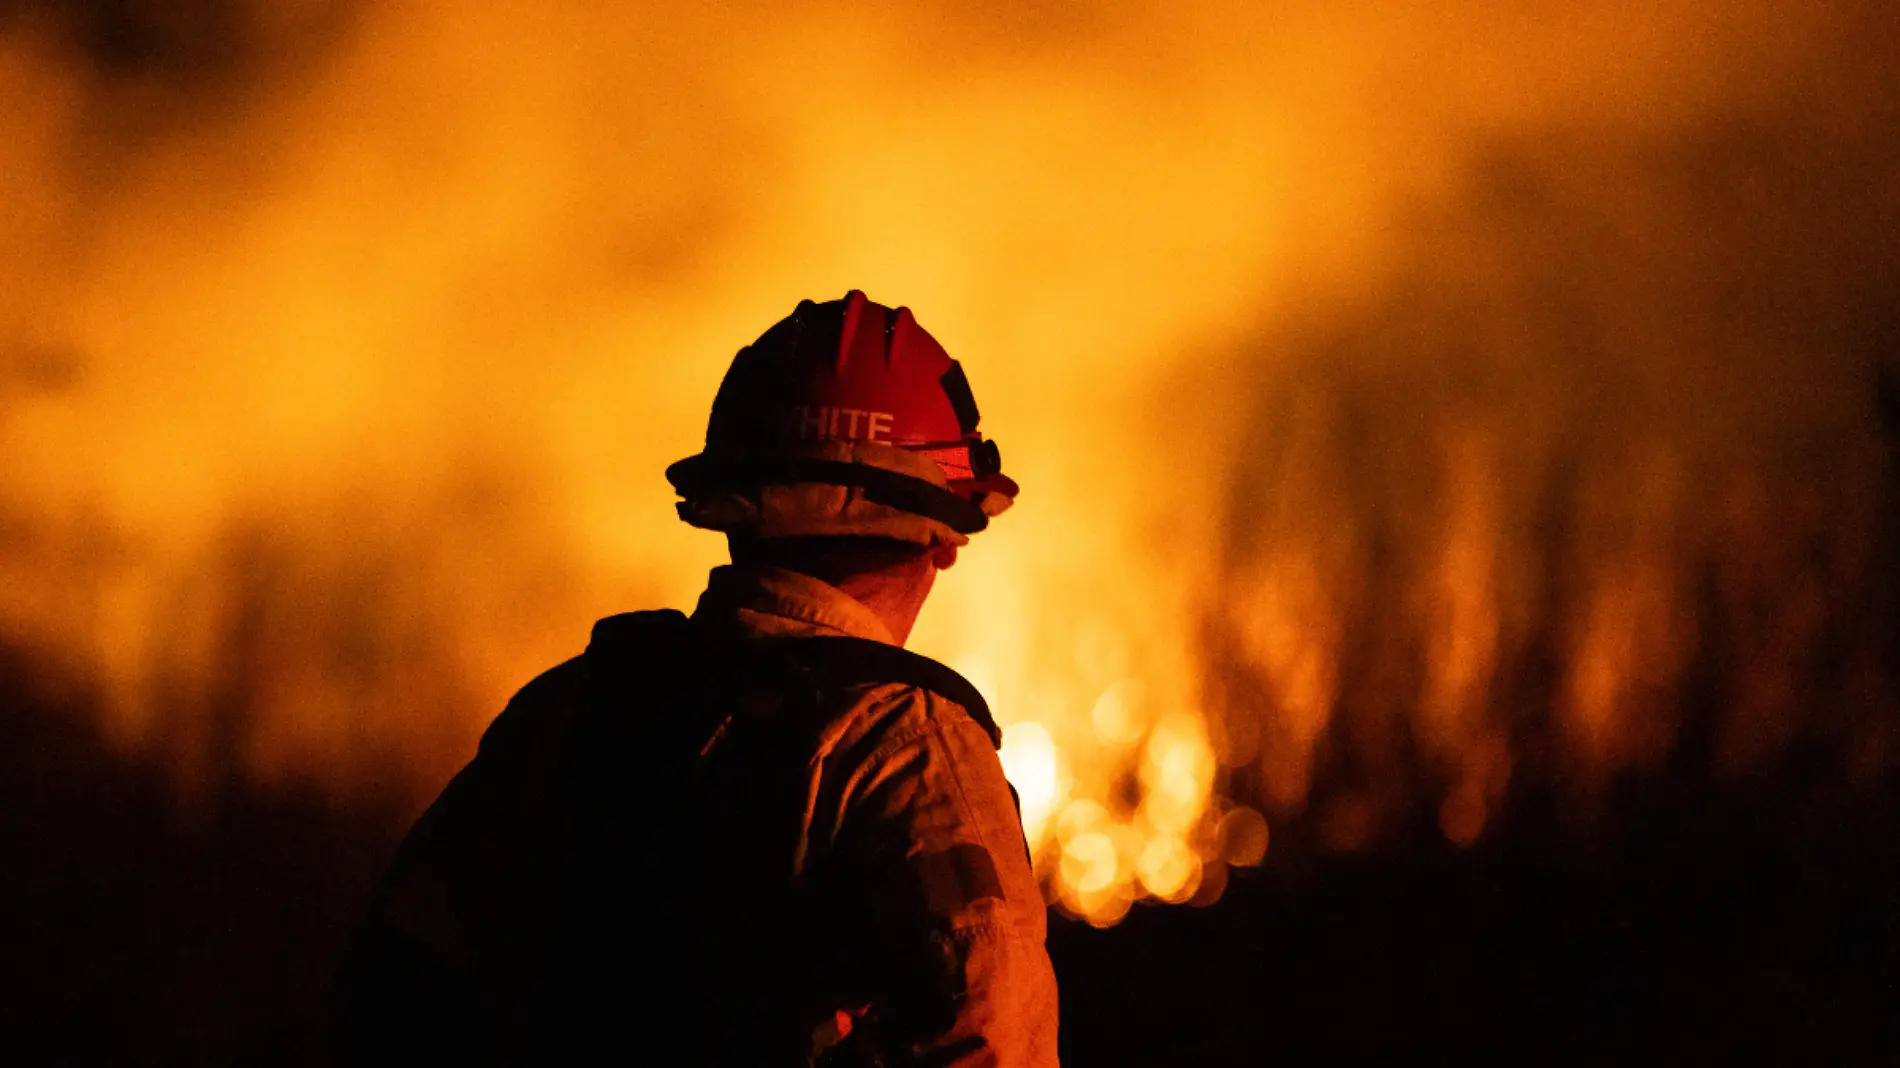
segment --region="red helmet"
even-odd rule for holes
[[[782,533],[822,533],[833,510],[841,532],[880,532],[859,521],[874,512],[891,510],[947,527],[959,542],[1009,506],[1019,491],[1015,482],[1002,474],[999,449],[978,432],[979,411],[960,365],[917,323],[908,308],[882,307],[854,289],[841,300],[823,303],[805,302],[735,357],[713,403],[704,452],[669,466],[667,477],[682,496],[681,515],[695,525],[727,530],[759,525],[759,492],[766,487],[830,487],[832,492],[803,495],[795,507],[809,513]],[[710,507],[709,500],[749,500],[752,508]]]

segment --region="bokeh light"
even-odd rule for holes
[[[1005,726],[1003,756],[1051,902],[1097,925],[1117,922],[1139,900],[1204,903],[1294,841],[1358,851],[1420,824],[1457,849],[1480,845],[1527,778],[1555,786],[1582,819],[1616,777],[1651,772],[1688,736],[1742,777],[1808,731],[1870,776],[1893,763],[1894,651],[1868,626],[1892,572],[1891,461],[1871,399],[1890,303],[1897,211],[1887,7],[1873,2],[1511,6],[1260,4],[890,7],[249,2],[190,5],[221,29],[152,12],[152,32],[178,48],[104,50],[48,5],[0,21],[0,640],[98,697],[101,733],[166,768],[187,798],[232,775],[417,806],[443,783],[514,688],[580,649],[596,616],[691,602],[722,546],[674,521],[664,465],[695,450],[725,361],[804,297],[906,303],[964,364],[1024,496],[941,582],[912,642],[975,680]],[[1703,724],[1680,697],[1691,682],[1719,696]]]

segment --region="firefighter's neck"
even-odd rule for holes
[[[837,588],[872,611],[885,626],[899,647],[906,643],[924,603],[933,585],[938,569],[927,557],[920,565],[866,572],[838,579]]]
[[[767,540],[731,539],[729,545],[734,563],[757,563],[805,574],[837,589],[866,607],[884,626],[893,642],[901,646],[907,641],[919,613],[934,584],[937,572],[955,565],[958,553],[956,546],[937,545],[925,549],[885,539],[820,537]]]

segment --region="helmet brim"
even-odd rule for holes
[[[680,495],[688,499],[735,493],[770,485],[820,484],[858,488],[869,501],[940,522],[959,534],[968,535],[985,530],[991,517],[970,497],[910,475],[869,464],[829,459],[702,453],[680,460],[666,469],[666,477]]]

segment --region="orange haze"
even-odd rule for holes
[[[229,775],[320,784],[343,797],[432,794],[515,687],[581,647],[593,618],[632,607],[689,606],[722,545],[674,520],[663,465],[694,450],[729,355],[806,296],[906,303],[965,366],[1025,495],[940,586],[913,645],[960,668],[992,697],[1051,897],[1103,924],[1141,898],[1212,900],[1230,863],[1258,864],[1283,825],[1309,825],[1326,848],[1367,848],[1418,805],[1453,843],[1478,841],[1517,777],[1535,773],[1585,797],[1615,773],[1652,771],[1680,737],[1698,664],[1716,664],[1714,751],[1738,775],[1817,722],[1857,768],[1885,767],[1896,675],[1854,625],[1883,574],[1884,457],[1870,398],[1879,345],[1862,322],[1894,307],[1899,162],[1890,4],[1413,4],[727,5],[213,3],[133,4],[114,34],[56,4],[0,17],[0,640],[97,696],[106,735],[172,766],[187,798]]]

